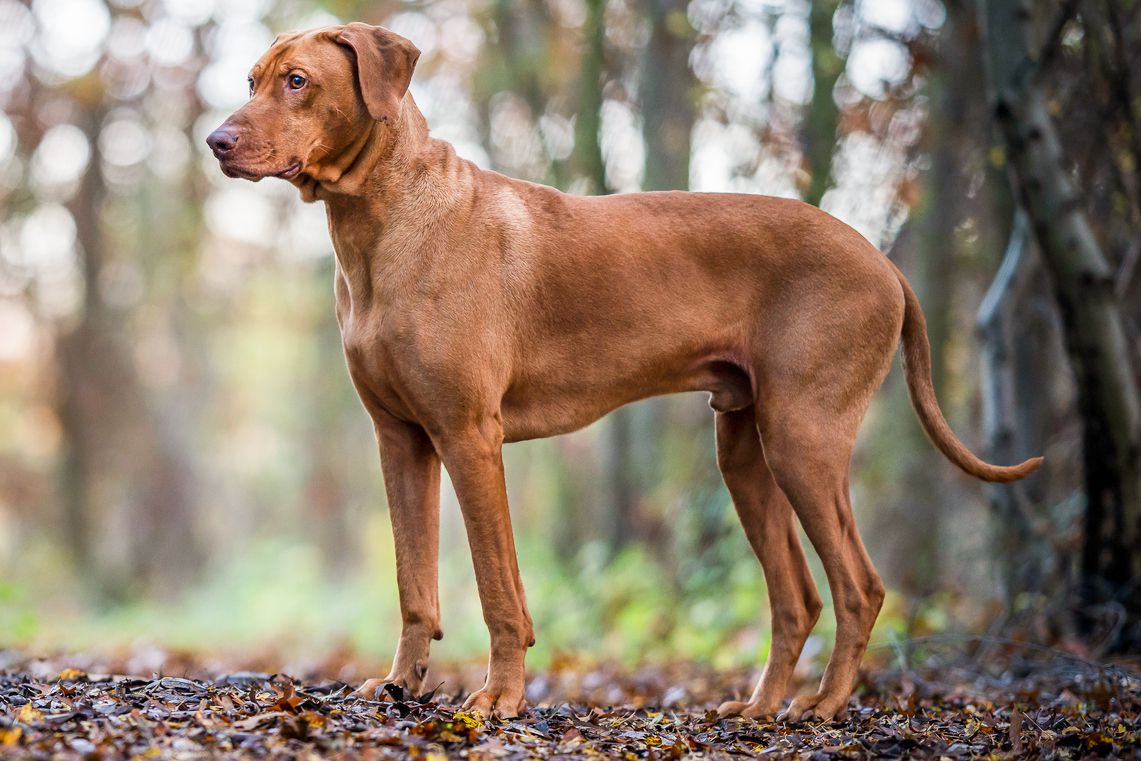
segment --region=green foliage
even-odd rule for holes
[[[7,581],[0,581],[0,631],[7,632],[14,640],[30,640],[38,630],[38,616],[26,591]]]

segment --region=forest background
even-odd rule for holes
[[[1045,454],[1043,471],[1019,485],[992,488],[963,477],[928,444],[916,423],[898,367],[872,405],[855,454],[852,486],[856,516],[890,593],[872,647],[891,650],[932,635],[1014,637],[1091,655],[1137,651],[1141,636],[1141,456],[1136,356],[1141,315],[1141,131],[1139,7],[1134,0],[1068,0],[1021,5],[1000,0],[442,0],[438,2],[255,0],[0,0],[0,247],[0,645],[34,650],[128,648],[153,669],[170,649],[277,653],[301,663],[343,650],[383,662],[399,628],[392,545],[372,430],[347,378],[332,306],[332,254],[321,205],[302,205],[287,183],[227,181],[206,149],[204,136],[246,99],[246,71],[279,32],[356,20],[382,24],[412,39],[423,52],[411,90],[434,131],[479,165],[581,194],[679,188],[801,197],[850,223],[900,265],[919,293],[927,315],[939,398],[956,431],[977,451],[1000,463]],[[522,569],[539,641],[528,662],[542,666],[570,653],[630,663],[682,657],[727,667],[758,664],[769,646],[764,584],[716,470],[711,413],[700,394],[643,401],[569,436],[507,447],[507,472]],[[457,503],[444,486],[441,591],[447,638],[433,648],[437,661],[480,658],[487,648]],[[810,662],[826,650],[832,623],[827,611],[806,651]]]

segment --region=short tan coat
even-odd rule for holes
[[[208,140],[228,175],[253,179],[278,175],[296,184],[305,200],[325,202],[336,258],[336,310],[351,378],[375,426],[394,531],[403,628],[391,673],[361,686],[365,697],[388,681],[415,692],[423,688],[431,639],[442,637],[437,589],[438,506],[441,462],[451,476],[464,516],[492,647],[486,684],[465,705],[486,714],[515,715],[524,705],[524,653],[535,638],[517,566],[500,453],[503,443],[570,432],[633,400],[681,391],[707,391],[716,416],[718,462],[768,584],[774,632],[770,658],[750,700],[722,704],[722,714],[769,715],[780,710],[799,653],[822,607],[795,530],[797,517],[822,560],[836,609],[837,641],[818,691],[792,700],[786,719],[842,716],[885,591],[856,530],[848,497],[848,463],[859,424],[902,339],[909,388],[920,419],[935,445],[968,474],[994,482],[1018,479],[1038,467],[1038,458],[1010,468],[980,462],[950,431],[934,399],[924,318],[916,297],[897,268],[853,229],[818,209],[797,201],[762,196],[669,192],[582,198],[480,169],[430,133],[407,88],[419,52],[411,42],[383,28],[351,24],[280,37],[251,71],[251,99]]]

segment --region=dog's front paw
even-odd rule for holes
[[[717,710],[718,716],[722,718],[737,716],[744,718],[765,719],[772,719],[780,709],[780,703],[770,704],[760,702],[726,701],[719,706]]]
[[[830,700],[821,693],[795,698],[787,709],[776,718],[781,721],[793,723],[815,719],[822,722],[843,721],[847,719],[848,707],[846,698],[841,702],[837,700]]]
[[[385,679],[372,678],[367,680],[356,690],[351,695],[356,698],[374,701],[383,700],[386,687],[393,683]],[[404,689],[400,685],[395,685],[401,689]]]
[[[351,695],[357,698],[374,701],[393,700],[411,700],[420,696],[422,687],[422,680],[409,680],[390,676],[382,679],[378,678],[368,679],[356,690]]]
[[[399,673],[396,668],[386,677],[382,679],[377,678],[369,679],[362,684],[352,695],[358,698],[370,700],[385,700],[385,694],[399,700],[416,698],[422,694],[425,678],[427,674],[427,662],[423,660],[418,660],[407,669],[407,673]]]
[[[469,696],[463,705],[463,710],[489,718],[498,718],[505,719],[517,717],[525,709],[525,701],[521,690],[516,691],[512,690],[496,691],[485,687]]]

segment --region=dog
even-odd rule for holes
[[[491,643],[487,680],[463,705],[485,716],[514,717],[524,708],[524,655],[535,639],[517,563],[501,458],[502,444],[574,431],[635,400],[670,393],[705,390],[715,415],[717,462],[769,589],[773,634],[769,659],[750,699],[722,703],[720,715],[769,716],[780,713],[798,656],[823,607],[795,529],[798,518],[826,571],[836,612],[836,642],[817,692],[794,698],[778,718],[830,720],[844,715],[885,590],[856,529],[849,501],[849,462],[857,429],[901,342],[912,405],[934,446],[964,472],[990,482],[1013,481],[1037,469],[1041,457],[1003,468],[982,462],[957,439],[940,412],[933,389],[925,319],[916,295],[893,263],[847,224],[801,201],[754,195],[663,192],[581,197],[477,168],[430,132],[408,89],[419,54],[414,43],[380,26],[350,24],[279,36],[249,73],[250,100],[207,137],[225,175],[252,180],[275,176],[293,183],[305,201],[324,201],[335,254],[335,302],[349,375],[375,427],[393,528],[402,628],[390,674],[364,682],[356,694],[370,699],[388,682],[416,694],[423,689],[431,640],[442,638],[437,583],[440,468],[447,468],[460,503]]]

